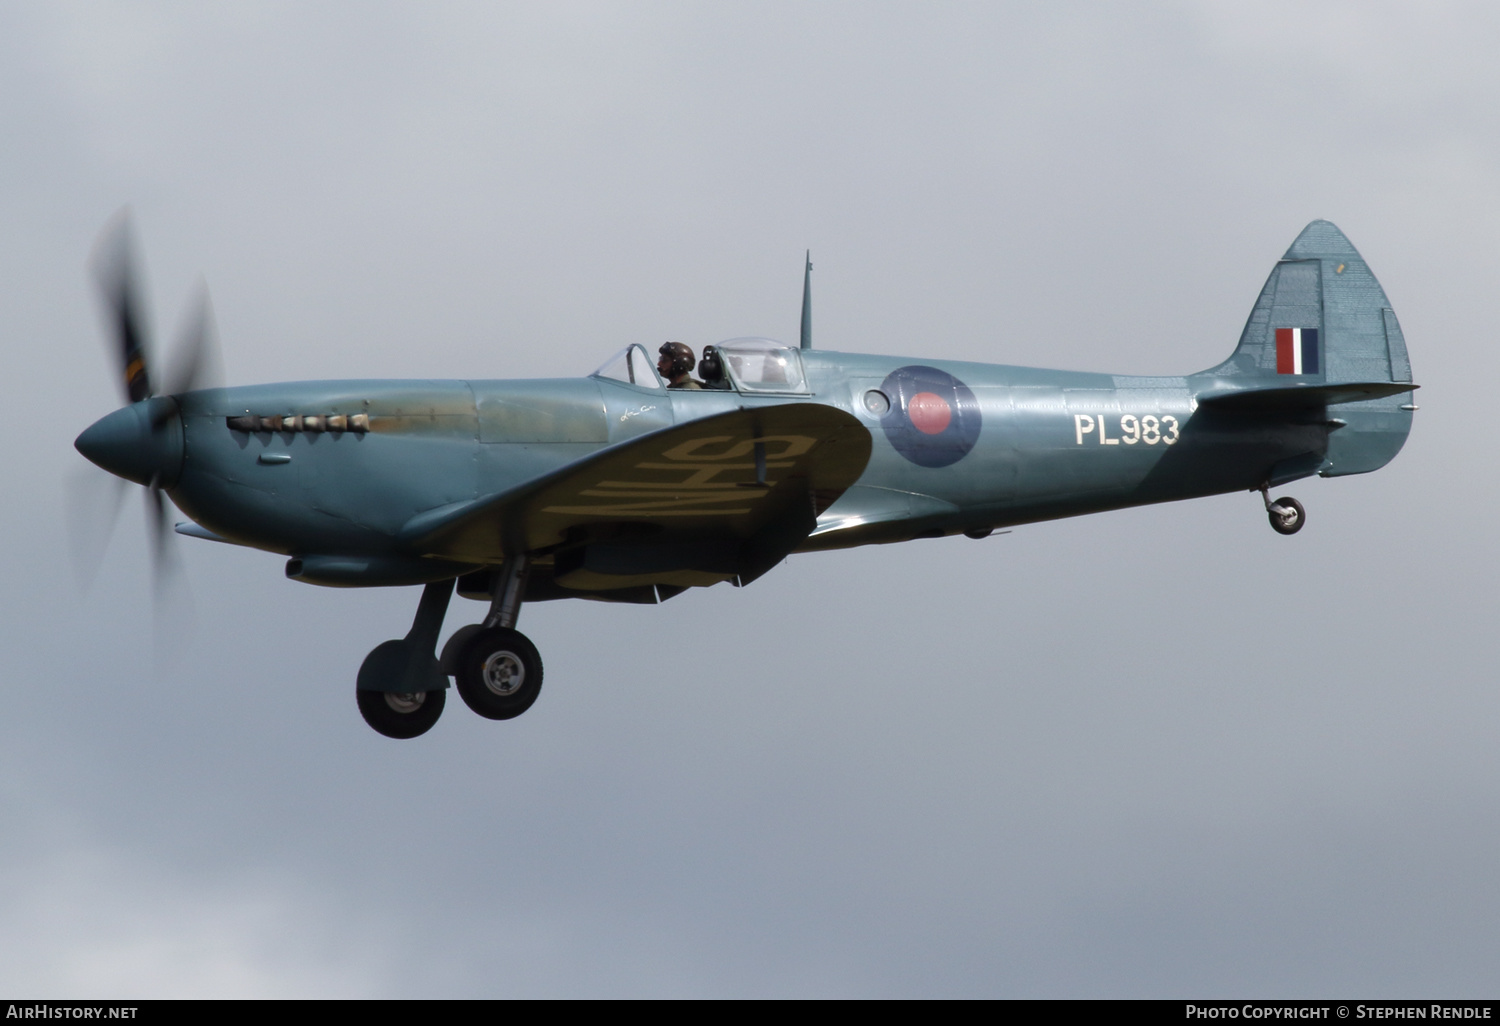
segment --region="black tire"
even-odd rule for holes
[[[382,735],[396,739],[410,739],[424,734],[437,722],[444,708],[446,691],[439,689],[409,694],[358,689],[356,693],[359,710],[369,726]]]
[[[458,661],[455,679],[459,694],[471,710],[488,719],[505,720],[519,716],[535,702],[541,688],[543,673],[542,662],[535,646],[521,632],[498,627],[478,632],[468,640]]]
[[[1304,508],[1296,499],[1289,497],[1281,497],[1272,504],[1288,511],[1285,515],[1272,511],[1268,511],[1269,520],[1274,530],[1284,535],[1291,535],[1296,533],[1304,526],[1306,517]]]

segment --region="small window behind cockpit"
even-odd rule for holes
[[[743,392],[794,393],[805,393],[807,389],[800,354],[797,348],[764,338],[739,338],[721,343],[717,348],[735,385]]]
[[[591,375],[653,389],[663,389],[664,386],[646,350],[640,344],[632,344],[621,350]]]

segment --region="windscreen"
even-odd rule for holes
[[[619,351],[591,375],[649,388],[658,389],[662,388],[663,384],[649,356],[640,344],[632,344]]]

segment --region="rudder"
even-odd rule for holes
[[[1303,230],[1272,271],[1253,308],[1236,349],[1229,360],[1207,372],[1233,388],[1250,390],[1363,383],[1411,383],[1411,368],[1403,333],[1384,291],[1357,250],[1333,223],[1316,219]],[[1327,456],[1316,472],[1327,477],[1366,472],[1382,467],[1400,450],[1409,432],[1413,407],[1410,391],[1402,390],[1388,397],[1329,405],[1330,418],[1343,423],[1330,434]]]

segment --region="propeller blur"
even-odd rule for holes
[[[166,376],[168,396],[157,396],[153,386],[151,347],[141,297],[140,273],[129,210],[122,210],[107,226],[95,250],[92,265],[101,296],[110,345],[126,405],[92,425],[74,443],[87,459],[118,477],[145,486],[146,511],[157,597],[172,564],[167,545],[171,535],[169,515],[161,492],[174,486],[183,463],[183,430],[178,405],[171,396],[221,385],[221,366],[207,287],[199,285],[173,351]],[[102,520],[70,515],[71,547],[82,579],[90,579],[105,546],[94,537],[107,541],[120,505],[117,501],[105,505],[107,516]]]

